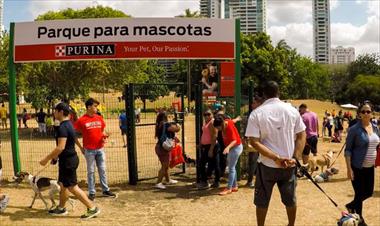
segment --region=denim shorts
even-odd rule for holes
[[[294,207],[296,204],[296,194],[295,192],[297,183],[296,174],[296,167],[288,168],[288,169],[268,167],[261,163],[259,163],[257,168],[256,175],[255,188],[254,203],[257,207],[262,208],[268,208],[273,188],[276,183],[280,192],[282,203],[287,207]]]

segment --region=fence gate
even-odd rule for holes
[[[177,122],[181,127],[181,131],[178,136],[182,143],[183,151],[185,154],[185,122],[184,97],[185,85],[182,83],[173,83],[169,84],[130,84],[125,87],[125,100],[128,126],[127,137],[129,181],[130,184],[136,184],[138,180],[150,179],[158,176],[158,172],[160,165],[158,158],[155,153],[155,145],[157,141],[154,136],[155,132],[156,117],[157,111],[165,110],[168,114],[168,120]],[[170,171],[177,173],[185,173],[185,163]]]

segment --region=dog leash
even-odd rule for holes
[[[346,146],[346,141],[341,148],[338,154],[332,163],[331,162],[330,169],[332,167],[342,152],[345,146]]]
[[[302,169],[302,173],[317,187],[333,204],[333,205],[341,211],[339,207],[338,206],[338,205],[327,193],[317,184],[309,173],[303,168],[301,168],[301,165],[299,161],[295,158],[297,166],[301,171]]]
[[[50,164],[46,164],[45,166],[34,175],[34,177],[38,176],[41,172],[47,168]]]

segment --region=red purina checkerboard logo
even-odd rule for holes
[[[58,57],[62,57],[66,56],[66,46],[62,45],[58,46],[55,46],[55,56]]]

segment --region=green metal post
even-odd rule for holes
[[[9,106],[10,118],[11,140],[12,153],[14,173],[15,174],[21,171],[21,166],[19,152],[19,146],[17,121],[16,98],[16,71],[14,61],[14,32],[15,24],[11,22],[10,27],[9,53],[8,69],[9,71]]]
[[[241,111],[241,75],[240,54],[241,49],[240,36],[240,21],[239,19],[235,19],[235,84],[234,82],[235,88],[235,117],[239,116]],[[240,179],[240,159],[237,164],[237,178]],[[236,126],[239,132],[240,130],[240,124],[239,121],[236,125]]]
[[[128,156],[129,184],[134,185],[136,185],[138,180],[138,170],[137,161],[136,142],[135,135],[136,133],[135,128],[134,96],[134,88],[133,84],[130,84],[125,86],[125,105],[127,117],[127,150]]]

